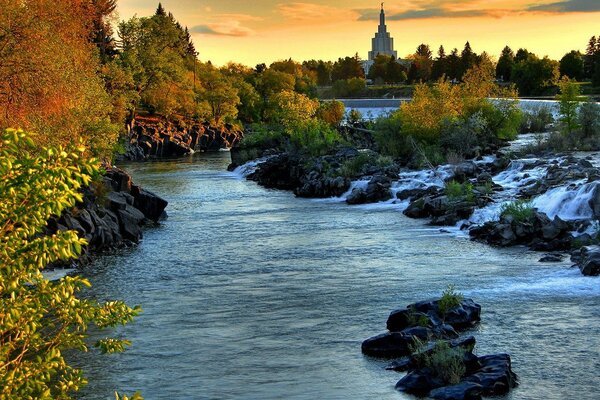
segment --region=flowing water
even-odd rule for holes
[[[265,189],[226,171],[228,153],[200,155],[176,161],[125,165],[137,183],[169,199],[169,218],[158,227],[147,230],[141,245],[101,258],[84,272],[94,284],[91,294],[99,298],[118,298],[145,308],[135,322],[117,332],[134,341],[127,353],[110,356],[86,355],[76,361],[84,367],[91,382],[82,395],[87,399],[109,399],[115,389],[130,393],[139,389],[147,399],[411,399],[393,389],[401,374],[384,370],[385,362],[364,357],[360,350],[361,340],[384,331],[388,313],[411,302],[439,295],[449,282],[482,305],[482,323],[475,331],[478,354],[509,352],[521,383],[507,399],[597,399],[600,381],[600,278],[585,278],[567,263],[539,264],[540,255],[521,248],[498,249],[426,226],[423,221],[407,219],[401,212],[402,206],[392,204],[350,207],[336,199],[330,201],[298,199],[288,192]],[[424,173],[403,178],[428,185],[433,178]]]

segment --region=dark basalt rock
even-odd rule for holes
[[[584,246],[572,256],[572,261],[576,262],[576,264],[580,270],[583,275],[588,276],[600,276],[600,246],[596,245],[592,245],[590,246]]]
[[[542,258],[540,258],[539,262],[548,263],[553,263],[562,262],[564,258],[562,254],[555,253],[545,254]]]
[[[442,379],[434,376],[432,371],[426,368],[424,369],[415,370],[410,372],[395,385],[396,390],[411,394],[418,396],[426,396],[431,391],[436,388],[443,387],[444,383]]]
[[[429,397],[436,400],[479,400],[482,398],[483,388],[481,385],[471,382],[465,381],[454,385],[441,387],[433,390],[429,393]]]
[[[462,330],[470,328],[477,324],[480,320],[481,306],[477,304],[471,299],[464,299],[459,306],[448,311],[445,316],[440,316],[439,305],[439,300],[431,300],[415,303],[410,305],[405,309],[393,311],[388,318],[387,323],[387,329],[393,332],[401,331],[405,329],[420,319],[426,317],[430,325],[434,327],[446,324],[457,330]]]
[[[388,333],[384,333],[365,340],[362,344],[362,352],[366,355],[379,358],[396,358],[406,356],[410,354],[410,346],[413,345],[413,337],[400,332],[392,332]]]
[[[505,394],[518,385],[518,380],[517,376],[512,370],[511,357],[507,354],[499,354],[497,355],[490,355],[479,357],[478,360],[481,365],[481,369],[463,379],[467,382],[472,382],[481,385],[483,396],[496,396]]]
[[[376,175],[371,178],[365,190],[357,188],[353,190],[346,200],[347,203],[353,205],[357,204],[374,203],[387,200],[392,198],[390,190],[392,182],[391,178],[385,175]]]

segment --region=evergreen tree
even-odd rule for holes
[[[438,56],[434,62],[433,62],[431,78],[434,80],[438,80],[443,76],[448,74],[447,70],[448,68],[448,62],[444,47],[440,46],[438,50]]]
[[[461,66],[460,75],[459,79],[462,79],[462,76],[477,63],[477,55],[473,51],[469,42],[467,41],[465,44],[464,48],[461,53]]]
[[[448,78],[452,80],[460,78],[461,64],[461,59],[458,52],[458,48],[454,48],[451,53],[447,58],[446,74]]]
[[[159,3],[157,9],[155,13],[155,15],[160,16],[166,16],[166,14],[165,10],[160,2]]]
[[[510,47],[506,46],[502,51],[496,67],[496,78],[506,81],[510,80],[510,78],[515,61],[515,57],[514,53]]]

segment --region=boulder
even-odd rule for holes
[[[134,199],[133,206],[143,213],[144,216],[150,220],[156,222],[163,216],[163,213],[168,204],[168,202],[159,196],[138,186],[133,185],[131,191]]]
[[[488,355],[477,358],[482,367],[473,374],[466,377],[463,381],[479,384],[482,388],[482,394],[485,396],[497,396],[505,394],[518,385],[518,380],[517,376],[512,370],[511,357],[507,354],[498,354],[496,355]]]
[[[442,387],[435,389],[430,392],[428,397],[437,400],[478,400],[482,399],[483,387],[475,382],[463,381],[455,385]]]
[[[426,368],[412,371],[396,383],[395,389],[400,391],[418,396],[425,396],[434,389],[444,386],[443,380],[433,375],[432,371]]]
[[[119,209],[117,212],[119,223],[119,227],[124,239],[126,239],[132,242],[137,243],[142,235],[141,226],[145,218],[144,214],[136,208],[132,206],[127,205],[125,209]]]
[[[583,275],[588,276],[600,276],[600,246],[596,245],[582,247],[576,255],[572,256],[572,259],[575,259],[579,268]]]
[[[410,346],[413,345],[413,341],[412,336],[404,334],[400,332],[390,332],[381,334],[365,340],[362,344],[362,352],[366,355],[379,358],[397,358],[409,355],[410,353]]]

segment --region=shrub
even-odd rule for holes
[[[552,113],[549,108],[544,106],[539,107],[525,112],[524,111],[522,121],[519,128],[519,133],[539,133],[548,131],[546,127],[554,122],[554,117]]]
[[[277,93],[270,97],[265,112],[268,120],[274,123],[278,123],[287,127],[304,122],[308,121],[314,117],[319,106],[318,101],[313,100],[302,94],[286,90],[281,92]]]
[[[440,146],[445,149],[447,155],[453,152],[461,158],[473,155],[474,149],[478,144],[479,140],[488,125],[480,113],[472,114],[467,120],[458,119],[453,121],[446,120],[441,128],[440,142]]]
[[[338,131],[332,128],[327,124],[321,121],[315,120],[309,120],[309,121],[298,123],[288,129],[291,143],[296,149],[307,153],[314,156],[325,155],[344,141]]]
[[[84,159],[85,149],[46,148],[38,149],[23,131],[9,130],[4,131],[0,145],[0,264],[0,353],[0,398],[13,399],[49,398],[66,399],[86,383],[81,371],[69,365],[62,354],[67,350],[88,351],[87,331],[91,324],[102,330],[130,322],[141,309],[128,307],[120,301],[101,303],[89,299],[83,300],[78,297],[79,292],[90,285],[89,281],[79,276],[63,278],[55,282],[49,282],[42,274],[42,270],[53,263],[70,261],[78,256],[86,242],[78,237],[76,231],[60,231],[52,235],[44,234],[48,218],[82,201],[81,187],[89,184],[99,170],[97,161]],[[98,340],[95,346],[105,353],[122,351],[129,341],[111,338]]]
[[[282,146],[286,140],[286,135],[282,126],[272,126],[260,124],[253,124],[250,129],[245,134],[240,144],[240,147],[245,148],[257,147],[265,149],[270,148],[277,148]]]
[[[339,101],[333,100],[320,103],[319,107],[316,114],[317,118],[333,127],[339,126],[344,117],[345,113],[345,107],[343,103]]]
[[[465,349],[459,347],[453,348],[445,341],[437,341],[431,350],[427,350],[425,344],[415,337],[413,346],[409,346],[412,354],[412,358],[417,368],[429,368],[433,374],[438,377],[447,385],[453,385],[459,383],[466,371],[464,361]]]
[[[522,223],[530,221],[534,216],[535,210],[530,202],[524,201],[514,201],[516,202],[506,203],[501,206],[500,213],[500,218],[505,218],[511,216],[516,223]]]
[[[447,313],[447,312],[460,305],[464,297],[461,293],[456,291],[454,285],[450,284],[444,291],[438,303],[438,306],[440,314],[443,318]]]
[[[407,158],[411,156],[413,152],[413,148],[411,142],[406,134],[402,130],[402,124],[400,112],[396,111],[388,116],[379,117],[375,122],[373,127],[374,133],[374,138],[378,146],[379,150],[382,154],[398,158]]]
[[[355,109],[351,109],[349,113],[347,118],[349,123],[352,124],[356,124],[362,122],[363,118],[363,116],[359,111]]]
[[[470,202],[475,202],[474,186],[469,182],[462,183],[462,184],[455,181],[451,181],[446,183],[445,190],[449,200],[453,202],[465,201]]]
[[[580,103],[584,98],[580,96],[580,86],[576,83],[571,81],[565,76],[560,82],[559,86],[560,88],[560,94],[556,96],[559,102],[560,112],[561,131],[565,134],[570,136],[579,126],[577,118],[577,112]]]
[[[578,121],[579,127],[580,125],[582,135],[586,138],[588,138],[596,136],[600,136],[600,104],[593,102],[585,102],[579,107]]]
[[[393,160],[389,157],[379,155],[373,152],[363,152],[357,156],[343,162],[338,173],[342,176],[349,178],[355,178],[361,176],[366,173],[366,167],[372,166],[376,166],[380,168],[384,168],[393,165]]]

